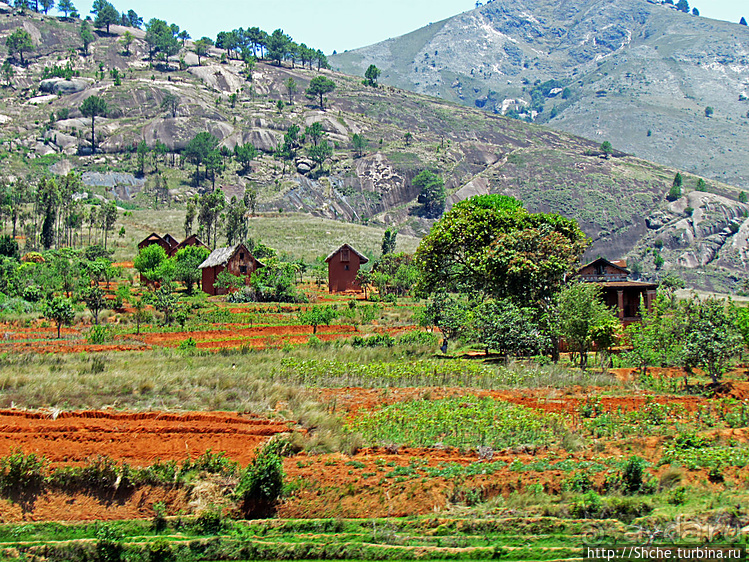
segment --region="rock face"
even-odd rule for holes
[[[63,95],[67,95],[82,92],[92,84],[85,79],[75,78],[68,80],[61,78],[50,78],[41,81],[40,89],[42,92]]]
[[[608,139],[616,148],[646,159],[745,188],[749,186],[749,143],[745,142],[749,108],[749,27],[694,16],[648,0],[533,0],[494,0],[478,8],[403,36],[330,57],[334,68],[360,77],[371,63],[381,68],[383,83],[433,95],[496,113],[520,115],[600,143]],[[715,109],[711,118],[704,116],[707,105]]]

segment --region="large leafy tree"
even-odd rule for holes
[[[372,64],[366,69],[365,74],[366,84],[373,87],[377,87],[377,81],[382,71],[373,64]]]
[[[311,80],[310,85],[305,92],[306,96],[310,99],[317,99],[320,107],[323,111],[325,109],[324,102],[324,96],[334,90],[336,86],[332,80],[323,76],[317,76]]]
[[[10,55],[13,56],[18,55],[20,60],[21,65],[25,65],[24,56],[24,52],[29,52],[34,50],[34,44],[31,36],[28,31],[22,28],[18,28],[9,35],[6,39],[6,46]]]
[[[444,182],[440,176],[428,170],[424,170],[417,175],[412,181],[412,185],[419,190],[418,202],[423,205],[423,212],[426,217],[433,218],[438,218],[444,210],[446,202],[446,194]]]
[[[69,14],[75,13],[76,11],[74,5],[71,0],[59,0],[58,4],[57,9],[64,14],[64,17],[67,18]]]
[[[490,299],[473,308],[468,314],[468,328],[473,339],[484,345],[487,355],[491,348],[504,355],[525,356],[536,355],[548,348],[550,343],[548,335],[543,332],[534,320],[534,310],[519,307],[509,300],[497,301]]]
[[[193,286],[201,280],[202,273],[198,266],[207,258],[210,253],[208,249],[202,246],[188,246],[179,250],[175,257],[175,278],[184,284],[189,294],[193,294]]]
[[[242,172],[245,173],[251,170],[251,161],[257,157],[257,150],[254,145],[248,143],[243,145],[237,144],[234,148],[234,157],[242,166]]]
[[[92,144],[92,151],[96,152],[95,133],[95,118],[98,116],[102,116],[106,115],[108,109],[106,101],[102,98],[94,95],[85,99],[80,108],[81,113],[85,116],[91,118]]]
[[[441,291],[462,292],[501,299],[509,298],[524,306],[536,306],[559,288],[568,274],[574,271],[588,241],[574,220],[551,214],[533,214],[524,209],[521,202],[513,198],[499,195],[482,195],[457,203],[433,226],[431,231],[422,241],[415,255],[415,262],[422,275],[416,290],[423,295]]]
[[[276,64],[280,65],[282,61],[286,59],[291,48],[292,40],[290,36],[284,33],[282,29],[276,29],[267,40],[267,57]]]
[[[744,343],[738,324],[737,312],[732,304],[719,299],[711,298],[701,301],[695,298],[685,304],[684,359],[686,367],[701,367],[716,385],[721,379],[731,359],[739,353],[743,347]]]
[[[163,247],[157,244],[152,244],[140,250],[134,261],[133,267],[146,279],[153,281],[158,278],[158,272],[161,265],[167,258],[167,254]]]

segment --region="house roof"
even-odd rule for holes
[[[178,245],[176,248],[178,250],[183,248],[187,246],[202,246],[207,248],[208,246],[199,239],[197,235],[192,234],[180,243]]]
[[[139,245],[150,241],[165,241],[162,237],[155,233],[152,233],[139,243]]]
[[[338,253],[346,247],[360,257],[360,263],[365,264],[370,260],[367,257],[348,244],[344,244],[335,250],[329,255],[326,257],[325,261],[328,262]]]
[[[581,270],[588,267],[600,264],[608,265],[617,269],[628,275],[630,274],[630,271],[621,265],[616,262],[612,262],[604,258],[599,258],[589,263],[584,265],[579,269]]]
[[[163,240],[167,242],[170,246],[175,246],[179,244],[179,243],[174,237],[167,233],[163,236]]]
[[[653,283],[633,281],[610,281],[608,282],[602,282],[599,284],[605,288],[638,288],[643,289],[656,288],[659,286],[657,283]]]
[[[199,265],[200,270],[206,268],[226,265],[229,261],[240,248],[247,252],[261,267],[265,267],[265,264],[254,258],[244,244],[240,243],[230,247],[218,248],[212,252],[204,262]]]

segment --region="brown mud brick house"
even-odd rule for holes
[[[207,245],[202,242],[194,233],[188,237],[182,242],[177,245],[174,250],[172,255],[176,255],[178,251],[188,246],[205,247],[203,248],[209,249]]]
[[[647,309],[651,308],[657,293],[657,284],[629,280],[630,271],[626,269],[626,261],[609,261],[603,258],[599,258],[584,266],[578,271],[578,275],[583,282],[597,283],[601,285],[604,299],[607,306],[615,307],[621,321],[626,324],[639,320],[639,310],[641,299]]]
[[[329,255],[325,260],[328,264],[329,276],[329,292],[361,291],[361,288],[356,279],[358,273],[361,265],[368,263],[369,259],[348,244],[344,244]]]
[[[231,274],[245,278],[245,284],[249,285],[250,279],[253,272],[265,265],[254,258],[244,244],[240,243],[231,247],[219,248],[213,251],[199,267],[202,271],[202,290],[209,295],[226,294],[227,290],[214,287],[217,277],[221,271],[228,270]]]
[[[160,245],[165,251],[169,256],[170,248],[170,244],[162,237],[155,233],[152,233],[137,245],[139,251],[148,246],[155,244]]]

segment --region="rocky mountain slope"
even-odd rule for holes
[[[248,81],[244,64],[215,50],[199,64],[188,43],[180,54],[167,61],[149,62],[142,31],[112,26],[110,35],[100,33],[87,56],[82,55],[77,23],[38,15],[0,14],[0,42],[16,28],[28,29],[36,45],[25,67],[15,63],[10,85],[0,89],[0,154],[6,179],[79,171],[95,196],[118,198],[126,208],[149,208],[159,205],[159,185],[166,183],[172,206],[213,188],[210,181],[194,182],[195,166],[181,159],[179,153],[198,132],[210,131],[230,152],[237,143],[253,143],[261,152],[246,172],[228,156],[215,183],[228,197],[241,197],[249,186],[258,191],[259,209],[307,212],[339,220],[397,225],[403,233],[421,235],[434,222],[423,217],[412,180],[423,169],[433,170],[445,178],[449,204],[478,193],[506,193],[522,199],[530,211],[554,211],[577,219],[593,241],[588,256],[635,257],[644,275],[656,276],[654,247],[660,246],[668,266],[680,270],[713,268],[712,273],[696,279],[701,286],[731,287],[737,284],[746,247],[746,206],[738,201],[740,190],[721,182],[708,181],[706,199],[693,200],[699,177],[684,173],[685,202],[675,206],[664,200],[676,171],[616,151],[608,159],[600,150],[599,143],[443,100],[388,87],[365,87],[360,78],[329,72],[257,63]],[[302,131],[314,123],[320,123],[334,155],[320,167],[310,160],[311,140],[303,141],[294,160],[284,159],[275,151],[293,124]],[[683,237],[678,250],[696,258],[673,259],[664,252],[676,244],[665,240],[667,229],[680,232],[679,216],[695,224],[713,208],[713,201],[720,201],[732,225],[692,228],[692,237]],[[106,116],[95,119],[100,152],[90,154],[90,121],[80,113],[82,101],[93,94],[104,98],[110,108]],[[300,94],[319,73],[336,82],[323,109]],[[77,75],[73,80],[44,81],[44,68],[69,65]],[[165,152],[146,155],[143,173],[134,147],[144,139],[150,148],[165,145]],[[128,30],[136,36],[129,55],[124,54],[119,39]],[[160,106],[167,93],[178,97],[176,115]],[[362,135],[368,144],[360,155],[352,145],[353,134]],[[297,85],[296,93],[288,91],[289,78]],[[716,247],[708,260],[705,243]],[[687,219],[687,206],[695,209]]]
[[[382,43],[333,56],[330,63],[341,72],[361,75],[371,63],[381,68],[384,83],[499,113],[516,115],[599,142],[609,140],[617,148],[640,157],[747,189],[749,184],[749,27],[691,15],[654,0],[494,0],[479,8]],[[711,117],[706,117],[706,107],[714,109]]]

